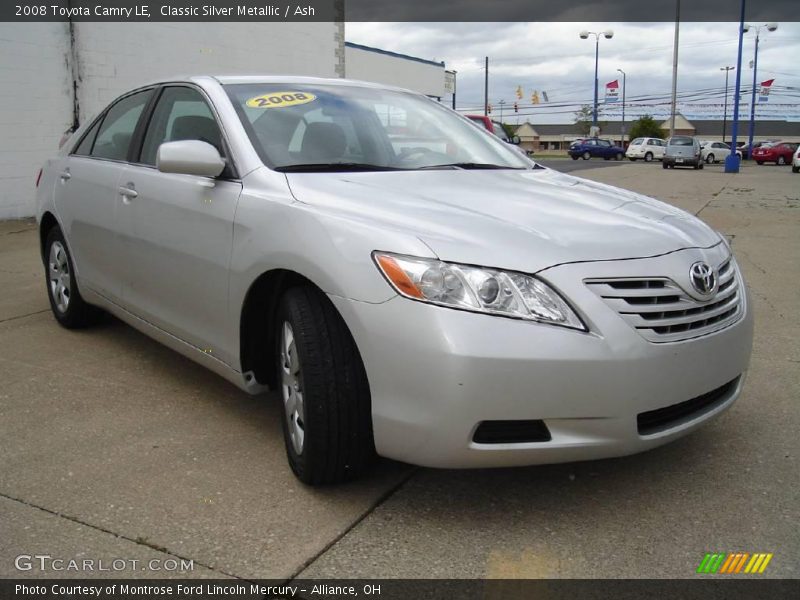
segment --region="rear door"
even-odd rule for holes
[[[126,169],[121,180],[122,186],[133,192],[120,208],[120,222],[126,234],[125,252],[129,266],[122,289],[125,303],[135,314],[197,347],[226,361],[229,357],[220,355],[220,343],[227,326],[228,276],[233,234],[234,216],[242,185],[238,179],[217,116],[205,95],[193,86],[176,85],[163,87],[144,134],[138,159]],[[176,140],[201,140],[215,146],[229,163],[220,177],[213,179],[206,177],[159,172],[156,167],[157,150],[162,143]]]
[[[154,89],[136,91],[116,101],[94,123],[63,163],[57,179],[55,194],[55,206],[73,257],[80,283],[112,299],[119,299],[121,290],[121,275],[126,269],[125,257],[121,250],[117,219],[117,210],[119,202],[119,182],[128,157],[134,132]]]

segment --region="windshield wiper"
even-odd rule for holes
[[[275,167],[274,170],[280,172],[329,172],[352,171],[392,171],[403,170],[397,168],[374,164],[349,162],[334,162],[332,163],[318,163],[294,164]]]
[[[525,167],[516,167],[487,163],[465,162],[460,162],[456,163],[452,163],[429,165],[417,168],[420,170],[445,169],[447,168],[458,169],[472,169],[476,170],[483,169],[487,170],[496,169],[511,169],[516,170],[525,169]]]

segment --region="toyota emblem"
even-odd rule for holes
[[[699,294],[706,297],[711,296],[716,292],[718,283],[716,273],[712,267],[706,263],[701,261],[693,264],[690,269],[690,279],[693,287]]]

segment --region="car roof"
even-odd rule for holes
[[[284,84],[289,85],[293,84],[372,88],[414,93],[418,93],[404,88],[371,82],[351,79],[302,76],[272,75],[185,75],[163,78],[148,83],[145,85],[156,85],[170,83],[192,83],[200,85],[215,82],[222,85],[239,84]]]

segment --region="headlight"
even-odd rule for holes
[[[586,327],[567,303],[556,291],[539,279],[524,274],[443,262],[439,260],[395,255],[376,251],[373,256],[382,273],[399,294],[409,298],[437,305],[483,313],[536,321],[568,327],[585,331]]]

